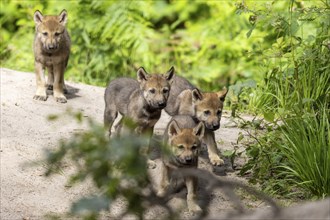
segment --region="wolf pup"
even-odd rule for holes
[[[190,116],[184,115],[179,115],[173,117],[169,123],[165,131],[164,138],[165,145],[169,148],[169,152],[162,153],[162,159],[163,163],[160,183],[160,187],[158,191],[158,195],[161,196],[165,195],[168,188],[170,184],[170,177],[172,169],[181,168],[197,168],[198,162],[198,158],[199,150],[201,146],[201,141],[203,137],[205,128],[203,122],[196,123]],[[201,209],[196,200],[197,185],[198,179],[194,177],[186,177],[185,182],[187,189],[187,203],[189,211],[194,212],[200,212]]]
[[[137,80],[129,78],[119,78],[111,81],[105,91],[105,100],[104,123],[109,129],[109,137],[111,134],[111,127],[119,112],[124,117],[131,119],[136,124],[135,133],[140,134],[148,131],[152,132],[154,126],[159,119],[161,114],[161,110],[166,107],[174,72],[174,67],[171,67],[165,75],[161,74],[148,74],[142,66],[137,72]]]
[[[197,122],[203,122],[205,126],[205,132],[203,140],[203,143],[207,145],[208,153],[211,164],[216,166],[224,164],[224,160],[220,159],[215,139],[214,131],[220,127],[220,122],[222,113],[223,105],[228,90],[225,87],[222,91],[216,92],[202,92],[191,84],[185,79],[179,76],[175,76],[168,101],[165,111],[171,116],[178,115],[189,115],[194,118]]]
[[[41,12],[37,10],[34,14],[35,28],[36,31],[34,41],[34,47],[33,45],[35,60],[35,66],[37,89],[34,99],[37,100],[47,101],[47,96],[46,89],[53,89],[53,93],[56,101],[62,103],[66,103],[67,99],[64,95],[65,86],[64,81],[64,74],[68,61],[70,53],[70,47],[71,43],[69,35],[65,27],[67,20],[67,13],[64,9],[58,16],[52,15],[47,15],[43,16]],[[48,80],[46,85],[45,78],[45,71],[46,67],[48,71]]]

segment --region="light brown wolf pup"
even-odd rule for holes
[[[162,167],[162,172],[159,191],[158,190],[158,195],[161,196],[165,195],[170,185],[170,181],[171,171],[178,168],[197,168],[198,162],[198,157],[199,151],[201,147],[201,141],[203,137],[204,133],[204,126],[203,122],[196,123],[190,116],[183,115],[179,115],[173,117],[169,123],[165,131],[164,138],[165,145],[169,148],[168,151],[170,152],[164,152],[162,155],[163,166]],[[198,179],[194,177],[186,177],[185,182],[187,189],[187,203],[189,211],[196,212],[200,212],[201,209],[197,202],[197,198],[196,194],[197,190]]]
[[[35,35],[33,49],[34,49],[37,90],[34,99],[37,100],[47,101],[47,96],[46,89],[53,89],[54,96],[57,102],[66,103],[67,99],[64,95],[65,84],[64,83],[64,74],[68,61],[70,53],[70,47],[71,43],[69,35],[65,27],[67,20],[67,13],[64,9],[58,16],[52,15],[47,15],[43,16],[41,12],[37,10],[34,14],[35,28]],[[45,70],[48,69],[48,80],[46,85],[45,78]]]
[[[202,92],[191,84],[185,79],[176,75],[171,88],[170,94],[167,105],[165,110],[168,114],[172,116],[177,115],[190,115],[197,122],[203,122],[205,126],[205,133],[203,139],[203,143],[207,145],[208,153],[210,161],[212,165],[221,165],[225,162],[219,157],[219,154],[215,140],[214,131],[220,127],[220,122],[222,113],[223,105],[228,90],[225,87],[222,91],[216,92]]]
[[[172,66],[166,74],[148,74],[142,66],[137,72],[137,80],[129,78],[119,78],[111,81],[105,91],[105,100],[104,125],[109,127],[109,135],[111,135],[111,127],[119,112],[124,117],[131,119],[136,125],[135,132],[139,134],[149,131],[152,133],[154,126],[159,119],[161,114],[161,110],[166,107],[169,94],[174,73],[174,69]]]

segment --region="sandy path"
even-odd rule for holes
[[[55,175],[50,178],[44,178],[42,163],[35,167],[28,164],[32,162],[43,158],[45,148],[56,148],[58,140],[62,138],[68,138],[71,134],[84,128],[67,118],[57,121],[48,121],[47,116],[51,114],[62,114],[68,107],[75,111],[81,111],[85,117],[92,117],[97,121],[102,122],[104,106],[103,96],[104,88],[69,82],[68,104],[56,103],[53,96],[49,96],[46,102],[32,100],[35,90],[35,76],[31,73],[20,72],[1,68],[1,184],[1,200],[0,219],[42,219],[46,213],[58,214],[68,212],[71,202],[90,191],[90,184],[85,184],[74,187],[65,187],[68,174]],[[239,130],[235,128],[225,128],[221,127],[216,133],[216,139],[221,142],[221,149],[232,149],[232,144],[236,141]],[[231,208],[231,203],[225,200],[221,193],[216,192],[212,198],[210,213],[222,212]],[[164,115],[156,127],[157,134],[162,133],[169,118]],[[225,114],[222,121],[222,125],[229,121]],[[152,172],[156,175],[159,171],[155,168]]]

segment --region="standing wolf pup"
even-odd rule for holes
[[[64,81],[64,74],[68,61],[70,53],[70,47],[71,43],[69,35],[65,27],[67,20],[67,13],[65,9],[58,16],[52,15],[47,15],[43,16],[41,12],[37,10],[34,14],[35,27],[36,33],[35,31],[34,45],[33,45],[35,60],[35,66],[37,89],[34,99],[37,100],[47,101],[47,96],[46,89],[53,89],[53,93],[56,101],[62,103],[66,103],[67,99],[64,95],[65,86]],[[46,85],[45,78],[45,71],[46,67],[48,71],[48,80]]]
[[[177,115],[188,115],[192,117],[197,122],[203,122],[205,126],[205,132],[203,140],[203,143],[207,145],[208,153],[211,164],[216,166],[224,164],[224,160],[220,159],[215,138],[214,131],[220,127],[220,122],[222,113],[223,105],[228,90],[225,87],[222,91],[216,92],[202,92],[191,84],[185,79],[176,75],[170,92],[167,106],[166,106],[165,110],[168,114],[172,116]]]
[[[109,135],[111,135],[111,127],[119,112],[124,117],[130,118],[136,124],[135,133],[140,134],[149,131],[152,133],[154,126],[159,119],[161,114],[161,110],[166,107],[174,73],[174,69],[172,66],[166,74],[153,74],[149,75],[142,66],[137,72],[137,80],[129,78],[119,78],[111,81],[105,91],[105,100],[104,123],[109,129]]]
[[[183,115],[177,115],[172,118],[167,127],[164,134],[164,144],[169,148],[169,152],[164,152],[162,155],[162,170],[160,183],[160,187],[158,191],[158,195],[161,196],[165,195],[170,183],[171,170],[179,168],[197,168],[198,162],[198,156],[201,145],[201,141],[203,137],[205,129],[203,122],[196,123],[191,116]],[[197,195],[196,197],[198,179],[194,177],[186,177],[185,182],[187,190],[187,203],[189,211],[194,212],[200,212],[201,210],[200,206],[197,203]]]

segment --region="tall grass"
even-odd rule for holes
[[[267,128],[267,132],[255,137],[257,141],[246,148],[250,160],[243,168],[243,174],[253,170],[254,181],[260,183],[269,193],[280,192],[287,193],[298,186],[302,189],[301,194],[310,196],[323,197],[330,195],[330,144],[329,140],[330,78],[330,45],[329,36],[330,23],[329,2],[325,1],[317,7],[305,7],[297,5],[297,1],[288,1],[288,10],[274,19],[270,19],[271,23],[278,32],[272,47],[263,52],[261,70],[265,76],[263,82],[259,84],[251,99],[250,105],[257,113],[261,113],[270,124]]]
[[[283,174],[291,178],[292,181],[300,187],[309,190],[311,194],[320,197],[330,196],[330,136],[329,113],[329,109],[322,105],[319,110],[310,114],[298,115],[295,117],[284,120],[284,126],[282,130],[284,137],[284,143],[278,143],[278,146],[287,159],[287,165],[283,166],[284,169]],[[296,114],[300,114],[299,110]]]

